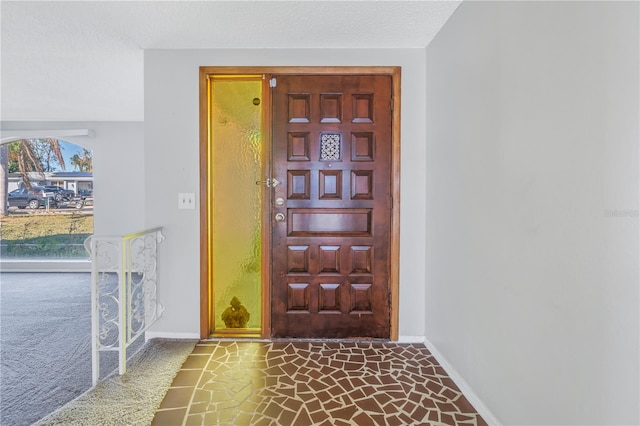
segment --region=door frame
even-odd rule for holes
[[[200,339],[210,338],[212,299],[209,289],[212,268],[209,249],[211,241],[210,226],[211,201],[209,197],[210,165],[208,160],[210,151],[209,140],[209,76],[263,75],[263,123],[265,147],[265,157],[269,159],[271,151],[271,93],[268,89],[268,81],[271,75],[287,74],[300,75],[389,75],[392,80],[392,115],[391,204],[391,235],[389,283],[390,299],[390,340],[398,341],[399,297],[400,223],[400,170],[401,66],[336,66],[328,67],[306,66],[202,66],[199,70],[199,120],[200,236]],[[262,338],[271,338],[271,299],[270,250],[262,250]],[[270,208],[263,208],[263,247],[270,247]],[[265,198],[263,203],[271,205],[271,198]]]

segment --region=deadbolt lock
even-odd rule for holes
[[[278,206],[283,206],[285,202],[285,201],[282,197],[278,197],[277,199],[276,197],[275,204]]]

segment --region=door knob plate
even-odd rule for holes
[[[255,181],[256,185],[261,185],[274,188],[281,183],[281,182],[274,178],[271,179]]]

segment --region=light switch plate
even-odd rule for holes
[[[181,209],[195,209],[195,194],[193,193],[179,193],[178,202],[178,208]]]

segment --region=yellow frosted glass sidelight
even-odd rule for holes
[[[260,78],[252,79],[214,78],[211,83],[211,140],[212,236],[212,276],[214,307],[214,331],[261,329],[261,228],[262,190],[255,182],[261,179],[262,171],[261,107],[256,100],[261,98],[261,82]]]

